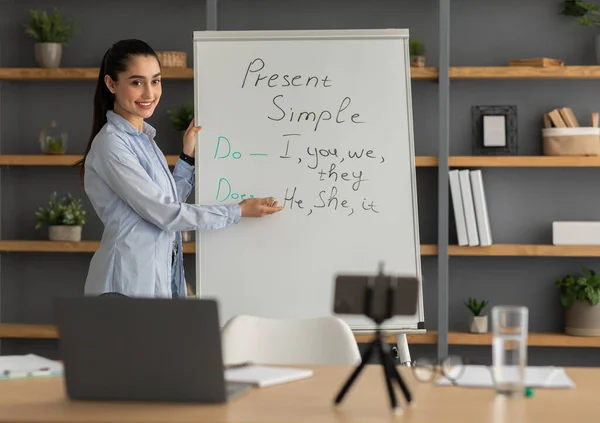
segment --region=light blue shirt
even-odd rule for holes
[[[207,206],[185,203],[194,186],[194,168],[179,158],[172,175],[164,156],[154,141],[156,130],[145,121],[141,132],[125,119],[112,111],[107,111],[107,122],[95,138],[85,162],[85,190],[97,214],[105,226],[99,248],[92,258],[85,285],[85,295],[99,295],[106,292],[116,292],[133,297],[159,297],[186,296],[186,289],[180,231],[219,229],[238,222],[241,216],[241,210],[239,204]],[[174,241],[176,254],[172,265]]]

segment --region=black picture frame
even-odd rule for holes
[[[471,107],[472,123],[472,151],[473,155],[518,155],[517,124],[517,106],[513,105],[475,105]],[[498,147],[484,146],[483,135],[483,117],[492,115],[500,115],[505,116],[505,123],[506,145]]]

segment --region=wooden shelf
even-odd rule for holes
[[[416,156],[415,159],[415,166],[418,167],[437,167],[438,165],[438,158],[434,156]]]
[[[600,66],[574,66],[552,67],[532,67],[510,66],[500,66],[496,67],[486,66],[481,67],[449,67],[449,78],[454,80],[483,79],[600,79]]]
[[[600,79],[600,66],[534,67],[506,66],[461,66],[448,68],[449,78],[455,80],[498,79]],[[64,68],[50,69],[31,67],[27,68],[0,68],[0,80],[25,81],[63,81],[96,80],[98,76],[98,68]],[[438,80],[438,67],[411,67],[410,71],[412,80]],[[163,68],[163,78],[168,79],[193,80],[193,68]]]
[[[600,337],[582,337],[572,336],[560,333],[530,333],[528,339],[528,346],[547,347],[600,347]],[[27,324],[13,324],[0,324],[0,338],[27,339],[58,339],[59,334],[55,325]],[[484,346],[491,345],[492,337],[492,333],[480,334],[475,334],[464,332],[450,332],[448,335],[448,343],[451,345],[477,345]],[[407,338],[409,345],[437,344],[437,331],[428,331],[424,334],[408,334]],[[354,334],[358,343],[366,343],[371,341],[373,335],[367,334]],[[392,344],[396,342],[394,335],[388,335],[385,340]]]
[[[95,241],[67,242],[36,240],[5,240],[0,242],[0,252],[51,252],[74,253],[94,253],[98,248],[101,242]],[[195,242],[183,242],[183,253],[195,253]]]
[[[497,244],[487,247],[472,247],[451,245],[447,248],[450,256],[515,256],[577,257],[600,257],[600,246],[568,246],[513,244]],[[0,252],[51,252],[74,253],[94,253],[100,245],[99,241],[64,242],[41,240],[5,240],[0,242]],[[422,244],[420,251],[421,256],[434,256],[438,254],[438,246],[434,244]],[[184,242],[183,247],[183,253],[190,254],[195,254],[195,242]]]
[[[600,156],[492,156],[450,156],[449,161],[449,167],[600,167]],[[0,165],[21,166],[72,166],[83,157],[78,155],[0,155]],[[437,156],[416,156],[415,161],[416,167],[437,167],[439,163]],[[174,166],[178,159],[174,154],[166,156],[169,166]]]
[[[0,68],[0,80],[22,81],[26,80],[49,81],[61,81],[95,80],[98,78],[99,68],[61,68],[51,69],[30,67],[28,68]],[[193,80],[194,75],[193,68],[162,68],[162,76],[166,79]],[[411,79],[420,80],[436,80],[438,76],[437,68],[431,67],[426,67],[422,68],[412,67],[410,71],[411,75]]]
[[[42,68],[31,67],[29,68],[0,68],[0,80],[23,81],[30,81],[34,80],[41,81],[61,81],[95,80],[98,78],[99,68]],[[193,79],[193,68],[162,68],[162,75],[164,79]]]
[[[27,166],[72,166],[83,157],[80,155],[0,155],[0,165]],[[174,166],[179,157],[180,156],[166,156],[167,161],[170,166]]]
[[[600,167],[600,156],[450,156],[447,164],[451,167]],[[440,164],[438,158],[434,156],[416,156],[416,166],[421,167],[436,167]]]
[[[449,158],[449,166],[460,167],[596,167],[600,166],[600,156],[499,156],[495,157],[485,156],[453,156]]]
[[[9,324],[5,323],[0,325],[0,338],[34,339],[58,339],[58,332],[56,326],[52,325],[30,324]]]
[[[498,79],[600,79],[600,66],[534,67],[506,66],[461,66],[448,68],[449,78],[455,80]],[[30,67],[26,68],[0,68],[0,80],[21,81],[72,81],[97,80],[99,68],[64,68],[50,69]],[[439,75],[438,67],[411,67],[410,71],[412,80],[437,80]],[[186,80],[193,80],[193,68],[163,68],[162,72],[165,79]]]
[[[438,68],[434,67],[425,67],[421,68],[417,67],[410,67],[411,79],[416,80],[437,80],[439,75]]]
[[[96,251],[100,245],[100,241],[61,242],[57,241],[35,240],[5,240],[0,242],[0,252],[52,252],[75,253],[92,253]],[[421,255],[437,255],[437,245],[421,245]],[[195,254],[195,242],[183,242],[183,252],[187,254]]]
[[[504,256],[527,257],[537,256],[538,257],[600,257],[600,246],[561,246],[537,244],[498,244],[485,247],[474,247],[451,245],[448,249],[448,255],[453,256]]]
[[[72,166],[83,157],[80,155],[0,155],[0,165],[23,166]],[[418,156],[414,158],[416,167],[438,167],[438,159],[434,156]],[[168,155],[166,157],[169,166],[174,166],[180,156]]]
[[[562,333],[544,333],[534,332],[529,334],[528,339],[528,346],[541,347],[600,347],[600,337],[586,337],[572,336]],[[448,337],[448,345],[475,345],[486,346],[491,345],[492,339],[492,333],[480,334],[476,334],[465,332],[449,332]],[[437,331],[428,331],[424,334],[407,334],[407,338],[409,345],[414,344],[436,344],[438,335]],[[362,343],[370,342],[372,335],[362,334],[355,334],[356,341]],[[386,342],[394,344],[396,340],[394,335],[387,335]]]

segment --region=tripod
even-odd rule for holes
[[[392,315],[392,309],[393,289],[390,281],[387,290],[385,315],[381,316],[377,316],[372,313],[373,286],[372,285],[367,288],[365,303],[366,314],[375,321],[376,325],[375,339],[369,344],[361,359],[361,362],[355,369],[343,386],[335,399],[335,405],[341,403],[344,397],[363,369],[373,354],[379,354],[380,363],[383,367],[388,392],[392,409],[395,413],[400,411],[392,383],[395,381],[401,389],[406,400],[410,404],[412,401],[412,396],[406,384],[399,373],[392,358],[388,347],[383,338],[381,330],[381,323]]]

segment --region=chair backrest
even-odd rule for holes
[[[227,322],[222,331],[222,339],[224,362],[228,364],[250,361],[254,363],[282,365],[325,364],[357,364],[361,359],[359,348],[350,327],[342,320],[334,316],[294,320],[273,319],[246,315],[240,315],[232,318]]]

